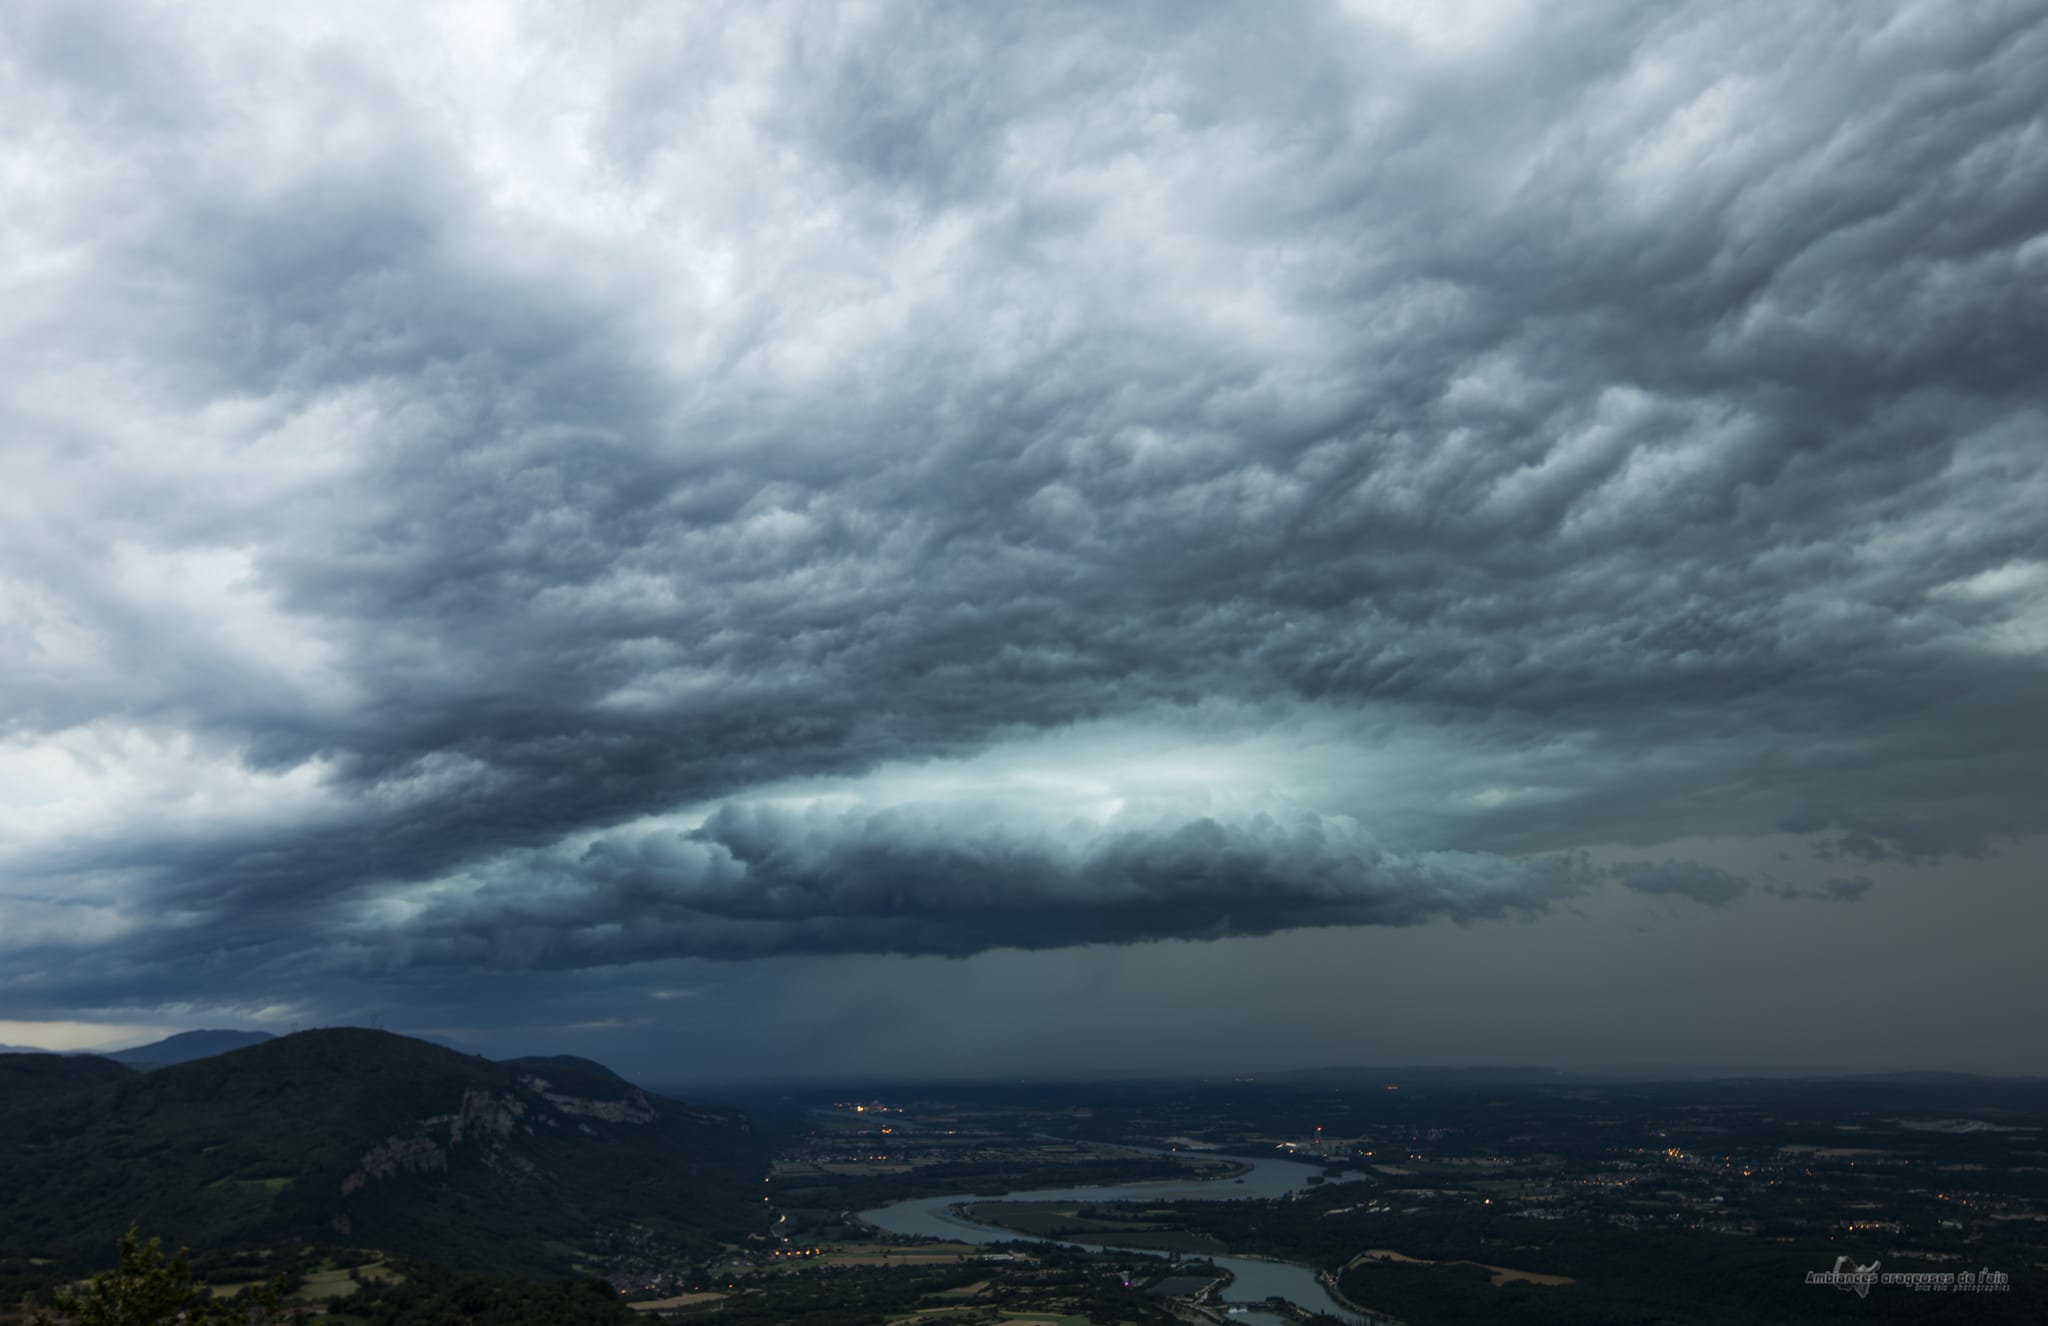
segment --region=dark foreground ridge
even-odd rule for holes
[[[53,1092],[61,1092],[128,1080],[134,1076],[134,1070],[98,1056],[66,1056],[37,1051],[0,1054],[0,1111],[18,1100],[38,1099]]]
[[[52,1266],[89,1266],[132,1224],[169,1231],[196,1249],[282,1242],[371,1247],[475,1271],[568,1272],[605,1242],[632,1236],[679,1249],[704,1248],[757,1224],[763,1156],[746,1117],[652,1095],[585,1060],[497,1063],[386,1032],[331,1028],[301,1033],[143,1074],[95,1057],[0,1056],[0,1232],[0,1261],[47,1259]]]

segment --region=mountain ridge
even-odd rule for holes
[[[103,1057],[90,1055],[63,1055],[40,1051],[0,1052],[0,1102],[15,1105],[55,1093],[84,1089],[134,1077],[136,1070]]]
[[[149,1069],[189,1062],[277,1039],[270,1033],[257,1030],[202,1029],[177,1033],[144,1045],[106,1053],[102,1057],[139,1068]]]
[[[0,1207],[0,1254],[48,1256],[65,1263],[99,1254],[132,1221],[196,1248],[256,1245],[285,1240],[379,1248],[479,1271],[578,1270],[630,1225],[686,1253],[743,1235],[759,1222],[758,1186],[766,1161],[745,1117],[653,1096],[591,1061],[501,1064],[391,1033],[329,1028],[274,1039],[143,1073],[102,1058],[102,1067],[22,1070],[51,1078],[69,1075],[57,1110],[55,1089],[0,1111],[0,1188],[16,1198]]]

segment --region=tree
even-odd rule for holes
[[[74,1326],[164,1326],[169,1323],[205,1326],[215,1323],[274,1323],[298,1320],[298,1315],[283,1302],[281,1282],[231,1300],[215,1298],[192,1278],[188,1252],[182,1249],[167,1259],[157,1237],[144,1242],[133,1224],[120,1239],[118,1268],[94,1276],[83,1294],[59,1291],[55,1314],[40,1308],[32,1318],[32,1326],[53,1326],[60,1320]]]

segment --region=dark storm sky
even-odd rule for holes
[[[89,1044],[169,1027],[365,1020],[703,1073],[1108,1071],[1385,1060],[2048,1069],[2036,1032],[2048,774],[2048,7],[2040,3],[1407,4],[1325,6],[534,6],[8,5],[0,26],[0,1040]]]

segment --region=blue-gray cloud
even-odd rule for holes
[[[1874,887],[1874,881],[1866,877],[1830,878],[1817,888],[1805,888],[1777,882],[1766,886],[1766,891],[1779,898],[1851,903],[1862,900]]]
[[[1705,906],[1723,906],[1750,891],[1748,881],[1721,869],[1691,861],[1668,859],[1660,862],[1638,861],[1621,863],[1611,868],[1611,873],[1624,888],[1647,894],[1681,896]]]
[[[317,1000],[319,973],[413,963],[577,966],[715,953],[938,952],[1533,912],[1578,887],[1582,848],[1794,832],[1826,857],[1920,864],[2038,829],[2048,695],[2048,474],[2041,462],[2048,191],[2035,73],[2048,59],[2039,6],[1887,3],[1820,15],[1763,4],[1584,4],[1473,24],[1344,6],[1269,16],[1174,9],[640,11],[603,25],[540,9],[473,26],[455,15],[106,12],[24,4],[0,16],[0,168],[16,201],[0,231],[0,774],[17,793],[1,842],[10,997],[24,1007],[166,999],[222,984]],[[962,763],[1041,733],[1204,724],[1206,708],[1413,755],[1413,768],[1300,794],[1261,826],[1192,792],[1138,830],[1105,813],[1026,823],[967,787],[929,812],[775,810],[774,788]],[[1734,877],[1642,862],[1620,883],[1725,903]],[[89,953],[97,985],[59,971]]]

